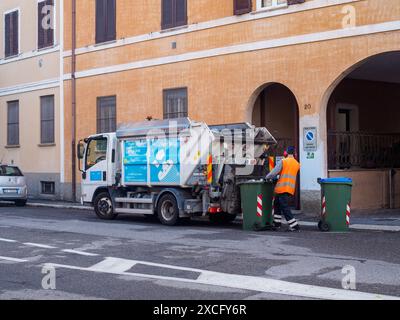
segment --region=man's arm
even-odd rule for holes
[[[267,180],[273,179],[277,177],[280,173],[281,172],[283,167],[282,162],[281,160],[275,167],[266,177]]]

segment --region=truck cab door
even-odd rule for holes
[[[90,138],[87,143],[86,152],[84,159],[84,171],[82,175],[82,198],[83,202],[92,202],[94,194],[97,188],[102,187],[108,187],[108,165],[109,160],[107,156],[108,155],[109,143],[108,138],[104,136],[98,136],[100,137]]]

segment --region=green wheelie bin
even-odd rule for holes
[[[274,217],[274,207],[273,203],[274,199],[274,190],[275,186],[273,182],[268,182],[261,180],[263,181],[251,181],[240,184],[241,197],[241,201],[243,213],[243,229],[247,231],[259,231],[272,229]]]
[[[344,232],[349,231],[351,208],[351,198],[353,181],[349,178],[329,178],[327,179],[318,179],[318,182],[321,186],[321,197],[322,201],[321,220],[318,226],[321,231],[328,232],[326,231]]]

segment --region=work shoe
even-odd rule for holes
[[[293,227],[290,227],[286,230],[289,232],[300,232],[300,226],[298,225],[292,228]]]

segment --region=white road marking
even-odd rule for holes
[[[89,272],[90,271],[119,274],[123,273],[127,271],[137,264],[136,261],[123,259],[113,258],[106,258],[106,259],[99,263],[88,268]]]
[[[0,256],[0,260],[3,260],[13,262],[19,263],[28,262],[28,260],[19,259],[15,258],[6,257]]]
[[[15,243],[17,243],[17,241],[15,240],[8,239],[0,238],[0,242]]]
[[[73,254],[75,254],[85,256],[90,256],[94,257],[95,256],[99,256],[98,254],[86,252],[80,251],[69,249],[64,249],[66,250],[62,250],[62,252]]]
[[[30,243],[26,242],[28,243],[23,243],[24,245],[34,247],[46,249],[57,249],[57,247],[41,244],[34,243]]]
[[[113,258],[106,258],[105,260],[89,268],[56,264],[45,264],[48,266],[73,270],[103,273],[152,279],[159,280],[163,280],[217,286],[238,289],[242,289],[252,291],[310,298],[333,300],[400,300],[400,297],[391,296],[339,289],[317,286],[294,283],[260,277],[221,273],[198,269],[181,267],[148,262]],[[160,276],[148,274],[132,273],[126,272],[136,264],[140,264],[164,268],[177,270],[198,272],[201,275],[196,279],[191,279],[174,277]]]

